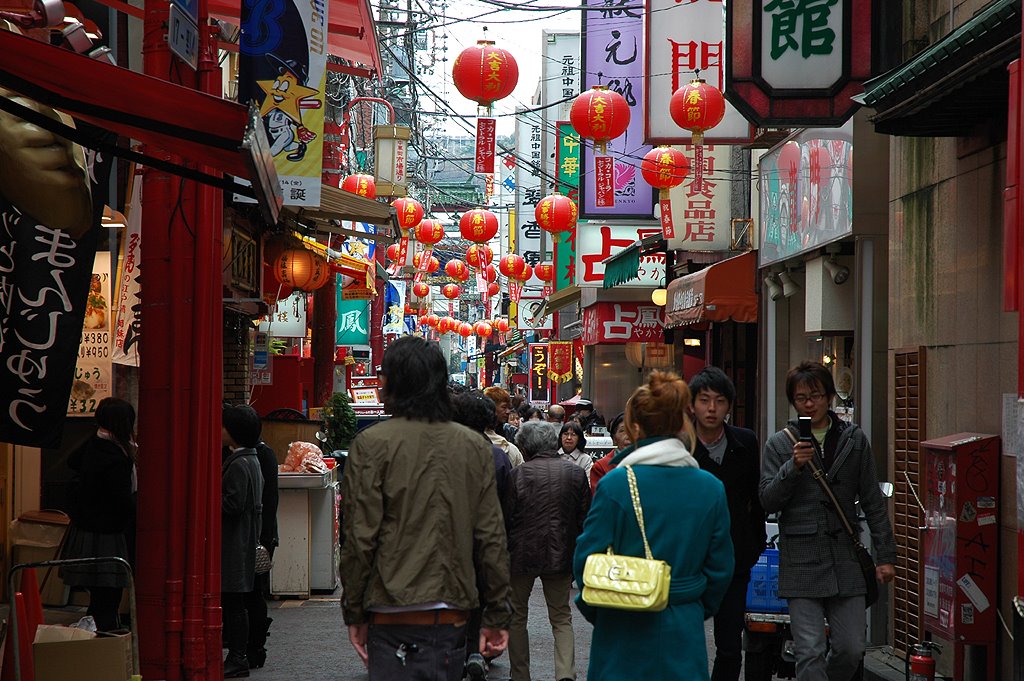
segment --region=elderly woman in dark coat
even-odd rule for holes
[[[255,582],[255,553],[261,530],[262,493],[264,483],[255,448],[260,439],[261,427],[259,416],[250,406],[225,406],[222,415],[222,442],[226,450],[222,468],[222,604],[225,634],[228,651],[224,669],[224,678],[249,677],[249,662],[247,656],[248,632],[248,615],[245,605],[245,595],[253,590]]]

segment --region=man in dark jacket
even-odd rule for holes
[[[513,614],[509,650],[512,681],[530,681],[530,658],[527,628],[528,603],[536,578],[541,579],[554,638],[555,656],[555,679],[575,680],[574,637],[570,604],[573,553],[590,505],[590,486],[586,474],[581,467],[560,458],[557,453],[559,428],[554,424],[542,421],[527,421],[521,425],[516,440],[526,462],[512,471],[505,503],[510,555]]]
[[[717,367],[706,367],[689,381],[697,440],[694,455],[701,467],[721,480],[725,488],[731,523],[730,530],[735,556],[735,567],[733,579],[714,619],[714,630],[716,654],[711,681],[738,681],[742,660],[742,633],[744,625],[745,602],[751,569],[765,548],[765,515],[758,498],[760,471],[759,448],[756,436],[752,431],[726,424],[725,420],[735,399],[735,388],[728,376]]]
[[[255,447],[260,469],[264,482],[262,501],[260,544],[266,548],[272,557],[279,542],[277,516],[277,510],[279,501],[278,480],[278,462],[275,453],[262,439]],[[266,600],[270,592],[269,580],[270,572],[255,575],[255,588],[246,595],[246,605],[249,621],[249,639],[247,655],[250,668],[262,668],[265,663],[267,652],[265,647],[272,618],[268,617],[268,612]]]
[[[228,655],[225,661],[224,678],[241,678],[249,676],[249,662],[247,656],[249,622],[245,602],[246,595],[254,589],[256,544],[259,540],[263,489],[263,480],[255,449],[260,437],[261,427],[260,418],[250,406],[226,406],[222,412],[222,444],[229,451],[222,464],[222,591],[221,600]]]

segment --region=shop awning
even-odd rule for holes
[[[340,220],[362,222],[377,225],[389,225],[397,227],[397,217],[395,211],[390,205],[345,191],[327,184],[321,186],[321,199],[319,208],[300,208],[288,207],[287,210],[295,214],[300,221],[309,220],[319,223],[327,223]],[[362,239],[368,236],[364,233],[358,233]]]
[[[651,252],[659,252],[664,253],[667,245],[665,240],[662,236],[655,234],[640,239],[628,247],[604,260],[605,269],[603,281],[603,288],[608,289],[638,278],[640,260],[641,256]]]
[[[753,322],[757,320],[758,301],[754,286],[757,268],[757,253],[752,251],[747,253],[715,263],[699,271],[672,281],[667,290],[666,316],[669,328],[707,321],[726,321],[730,319],[739,322]]]
[[[871,118],[877,132],[904,136],[962,136],[977,124],[979,112],[1005,112],[1008,104],[1008,77],[1006,66],[1020,55],[1021,0],[996,0],[945,37],[929,46],[901,65],[865,83],[863,95],[854,96],[854,100],[877,111]]]
[[[581,290],[579,286],[571,285],[552,293],[540,307],[536,315],[536,319],[542,319],[553,312],[575,303],[579,301],[581,297]]]
[[[374,20],[369,0],[330,0],[328,15],[328,49],[330,54],[348,61],[361,64],[371,69],[379,78],[382,74],[382,70]],[[211,15],[223,18],[233,23],[239,24],[241,0],[210,0],[208,7]]]
[[[497,356],[498,359],[503,359],[515,354],[517,354],[526,350],[527,344],[521,341],[509,347],[505,350],[498,353]]]

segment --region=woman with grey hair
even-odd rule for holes
[[[584,469],[558,457],[559,431],[557,424],[540,421],[524,421],[517,434],[516,442],[526,461],[511,472],[505,502],[511,570],[513,617],[510,632],[509,652],[512,681],[530,681],[530,659],[527,629],[528,603],[535,581],[539,577],[542,583],[555,645],[555,678],[561,681],[575,679],[574,636],[571,617],[570,596],[572,556],[590,505],[590,487]]]

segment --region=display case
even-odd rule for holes
[[[338,529],[338,485],[335,468],[322,475],[281,473],[279,477],[279,505],[278,510],[279,544],[274,557],[274,565],[270,575],[271,595],[309,598],[312,591],[334,591],[339,584],[338,571],[339,544]]]

